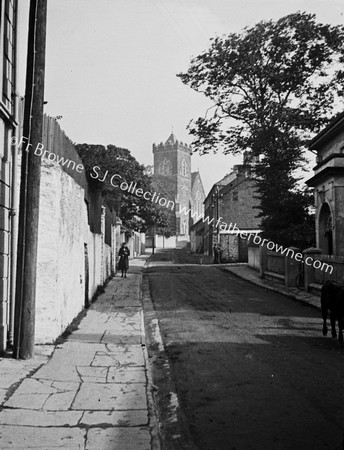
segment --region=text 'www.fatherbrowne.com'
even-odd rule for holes
[[[177,209],[175,202],[167,199],[156,192],[146,191],[139,187],[137,187],[137,183],[132,181],[129,183],[119,174],[110,174],[108,170],[102,175],[100,166],[94,166],[89,174],[92,179],[102,182],[108,182],[114,187],[151,202],[175,212],[193,218],[195,223],[202,219],[202,222],[212,226],[220,231],[234,234],[249,242],[252,238],[252,242],[257,245],[266,246],[267,249],[295,259],[297,262],[331,273],[333,272],[333,266],[319,260],[315,260],[309,256],[305,258],[301,252],[295,252],[293,248],[284,247],[269,240],[261,237],[258,233],[248,233],[238,228],[236,222],[234,225],[225,223],[220,216],[214,224],[214,218],[210,218],[189,208],[183,207],[179,204]],[[34,155],[47,159],[48,161],[55,162],[62,166],[81,173],[85,170],[84,165],[71,160],[46,149],[42,143],[37,144],[34,150],[31,144],[28,143],[29,139],[23,136],[19,140],[13,136],[10,141],[11,145],[17,145],[18,149],[22,144],[23,149],[27,152],[33,151]]]

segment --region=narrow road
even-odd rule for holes
[[[177,392],[182,415],[195,447],[201,449],[250,450],[343,449],[344,413],[344,384],[343,380],[344,348],[335,340],[323,337],[321,333],[322,321],[318,311],[283,296],[261,289],[226,272],[219,266],[183,265],[183,251],[164,252],[153,257],[146,272],[155,309]],[[166,448],[173,448],[172,444],[166,443]]]

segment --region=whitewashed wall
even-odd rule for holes
[[[102,258],[102,235],[91,233],[88,225],[87,210],[84,198],[84,190],[67,174],[56,164],[44,160],[42,167],[38,251],[37,281],[36,296],[36,343],[51,343],[58,337],[85,306],[85,257],[84,244],[87,242],[89,266],[89,298],[91,298],[102,281],[102,264],[104,264],[104,275],[109,276],[111,272],[111,248],[104,244],[104,254]]]

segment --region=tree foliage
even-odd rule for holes
[[[77,144],[75,147],[84,164],[88,179],[95,187],[101,190],[102,195],[106,202],[116,210],[124,225],[132,229],[144,231],[149,227],[153,225],[164,228],[168,227],[168,215],[163,208],[152,202],[113,185],[118,185],[122,182],[137,184],[135,189],[140,188],[145,192],[148,191],[154,194],[154,189],[151,183],[151,178],[144,173],[144,166],[140,164],[131,154],[129,150],[110,145],[106,146],[101,145]],[[111,184],[111,177],[118,174],[121,178],[116,177]]]
[[[175,181],[165,176],[157,174],[154,174],[154,177],[152,179],[152,185],[155,191],[159,193],[160,198],[164,198],[168,201],[170,200],[175,202],[175,197],[172,195],[175,191]],[[176,221],[175,210],[171,210],[170,208],[166,208],[165,212],[168,225],[162,230],[157,230],[157,234],[163,234],[167,237],[177,234],[176,225]]]
[[[189,123],[189,130],[194,139],[192,147],[201,154],[212,152],[237,153],[247,149],[261,158],[256,170],[258,189],[262,201],[261,208],[262,225],[267,237],[273,237],[279,229],[279,240],[288,241],[289,246],[299,242],[302,236],[295,238],[297,229],[301,230],[309,218],[307,213],[308,195],[300,193],[294,171],[305,163],[304,146],[312,135],[323,127],[333,115],[336,107],[343,104],[344,27],[318,24],[314,15],[299,12],[284,17],[276,21],[263,21],[239,34],[234,33],[213,39],[209,50],[193,59],[187,72],[178,75],[184,83],[209,98],[214,103],[205,116]]]

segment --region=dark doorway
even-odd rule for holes
[[[333,253],[333,234],[332,215],[328,204],[324,203],[321,208],[319,216],[319,246],[325,254],[332,255]]]
[[[240,241],[238,242],[239,248],[239,262],[248,262],[248,244],[246,239],[242,239],[239,235],[238,240]]]

